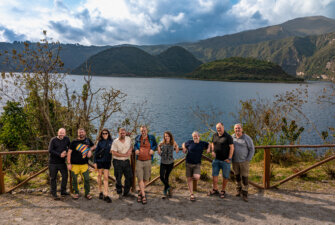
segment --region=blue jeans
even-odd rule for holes
[[[222,174],[223,178],[228,179],[230,175],[231,164],[224,161],[218,160],[219,159],[214,159],[212,163],[212,176],[218,176],[220,172],[220,169],[222,169]]]

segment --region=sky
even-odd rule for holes
[[[130,44],[143,45],[170,44],[184,42],[192,42],[208,38],[282,23],[298,17],[313,16],[320,15],[335,19],[335,0],[29,0],[0,0],[0,42],[27,41],[39,41],[43,36],[43,30],[47,31],[48,36],[62,43],[76,43],[84,45],[107,45]]]

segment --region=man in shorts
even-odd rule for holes
[[[187,153],[186,158],[186,174],[188,186],[190,194],[190,199],[191,201],[195,201],[196,199],[193,192],[193,180],[198,180],[200,179],[201,169],[200,170],[201,160],[204,149],[208,149],[206,150],[209,151],[210,146],[208,142],[200,141],[200,137],[198,131],[193,131],[192,136],[193,140],[190,140],[182,144],[182,148],[184,153]]]
[[[93,199],[90,193],[89,173],[88,166],[88,158],[92,157],[92,152],[95,148],[94,144],[90,139],[86,137],[86,131],[81,127],[78,131],[78,138],[72,141],[69,148],[67,156],[68,168],[71,172],[72,178],[72,184],[74,191],[74,195],[72,196],[75,200],[79,198],[79,192],[77,180],[79,174],[83,174],[84,181],[85,197],[89,200]]]
[[[157,143],[155,137],[152,135],[148,135],[148,131],[146,126],[141,126],[140,130],[142,135],[138,135],[135,139],[134,149],[137,160],[136,161],[136,176],[137,178],[140,191],[138,195],[137,202],[142,202],[142,204],[146,204],[147,202],[145,191],[146,184],[149,182],[151,175],[151,162],[153,157],[154,151],[155,151],[157,147]]]
[[[123,196],[127,196],[130,190],[132,182],[133,175],[132,173],[132,169],[130,163],[130,155],[131,157],[133,147],[131,142],[131,138],[127,136],[126,137],[126,132],[125,128],[120,128],[119,131],[119,136],[113,143],[111,148],[111,152],[113,156],[114,175],[116,179],[116,187],[117,193],[121,198],[122,194],[122,181],[121,181],[123,174],[125,178],[125,184],[123,190]]]
[[[248,202],[248,183],[249,167],[249,163],[254,155],[255,149],[254,145],[252,140],[247,134],[243,133],[243,129],[241,124],[235,124],[234,129],[235,133],[232,136],[234,144],[234,152],[232,164],[234,173],[236,179],[237,185],[237,192],[236,196],[242,196],[244,201]]]
[[[232,137],[224,130],[224,126],[222,123],[218,123],[216,126],[217,133],[213,134],[212,139],[211,148],[211,152],[214,159],[212,163],[213,188],[207,195],[218,195],[222,198],[225,198],[226,191],[225,190],[228,180],[230,176],[230,171],[232,159],[234,151],[234,146]],[[223,182],[222,180],[222,188],[220,192],[218,190],[218,176],[222,169]]]

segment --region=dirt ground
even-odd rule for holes
[[[231,183],[226,199],[221,199],[217,196],[209,197],[205,194],[209,191],[201,188],[196,192],[197,202],[190,202],[186,187],[175,189],[172,199],[162,199],[161,185],[152,186],[148,187],[148,205],[143,205],[136,202],[135,196],[120,199],[113,190],[112,203],[107,203],[97,198],[99,192],[93,189],[94,198],[90,201],[82,197],[78,200],[74,200],[69,196],[59,201],[54,201],[49,194],[38,191],[31,193],[0,194],[0,224],[116,224],[120,225],[125,224],[238,224],[242,223],[255,224],[335,224],[335,190],[307,191],[282,189],[261,191],[251,188],[248,204],[244,202],[240,198],[234,196]]]

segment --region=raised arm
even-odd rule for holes
[[[185,143],[182,144],[182,149],[184,150],[182,150],[185,155],[187,151],[186,145],[185,147]]]
[[[177,143],[175,141],[174,144],[174,148],[177,154],[179,151],[179,147]]]

